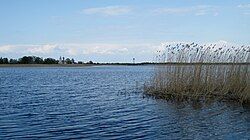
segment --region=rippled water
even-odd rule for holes
[[[229,103],[215,103],[201,107],[199,105],[169,102],[150,98],[143,98],[141,87],[145,80],[149,79],[152,72],[152,67],[148,66],[102,66],[98,67],[70,68],[0,68],[0,139],[32,139],[37,138],[52,139],[67,139],[71,138],[92,139],[150,139],[179,139],[183,138],[194,139],[250,139],[250,110],[237,104]]]

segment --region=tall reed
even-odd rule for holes
[[[204,45],[200,45],[193,43],[187,44],[166,45],[165,49],[161,51],[158,51],[157,62],[164,64],[162,65],[156,65],[154,75],[148,83],[146,83],[144,89],[146,94],[166,99],[190,100],[203,100],[214,99],[225,100],[223,99],[232,100],[236,100],[240,102],[250,102],[250,71],[249,67],[250,57],[250,46],[244,46],[237,47],[233,46],[217,46],[216,44]]]

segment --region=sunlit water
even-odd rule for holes
[[[101,66],[99,67],[69,68],[0,68],[0,139],[32,139],[36,138],[53,139],[69,139],[73,138],[86,139],[175,139],[215,139],[219,138],[226,139],[250,139],[250,110],[234,103],[215,103],[208,105],[202,107],[198,105],[169,102],[150,98],[144,98],[141,87],[145,81],[149,79],[153,72],[152,66]]]

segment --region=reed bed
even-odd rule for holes
[[[250,71],[249,66],[250,54],[249,56],[250,46],[218,46],[216,44],[202,45],[192,43],[190,44],[186,44],[166,45],[164,50],[158,51],[157,62],[162,63],[162,65],[156,65],[154,74],[150,81],[145,84],[144,88],[145,94],[165,99],[188,100],[203,100],[207,101],[211,99],[222,100],[232,100],[242,102],[250,102]]]

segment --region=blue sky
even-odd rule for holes
[[[155,0],[0,0],[0,56],[17,58],[26,55],[35,55],[45,57],[52,57],[57,58],[63,56],[85,61],[91,60],[101,62],[131,62],[134,56],[138,62],[145,61],[152,61],[155,52],[163,42],[190,42],[205,43],[228,42],[243,45],[250,45],[250,4],[249,0]]]

